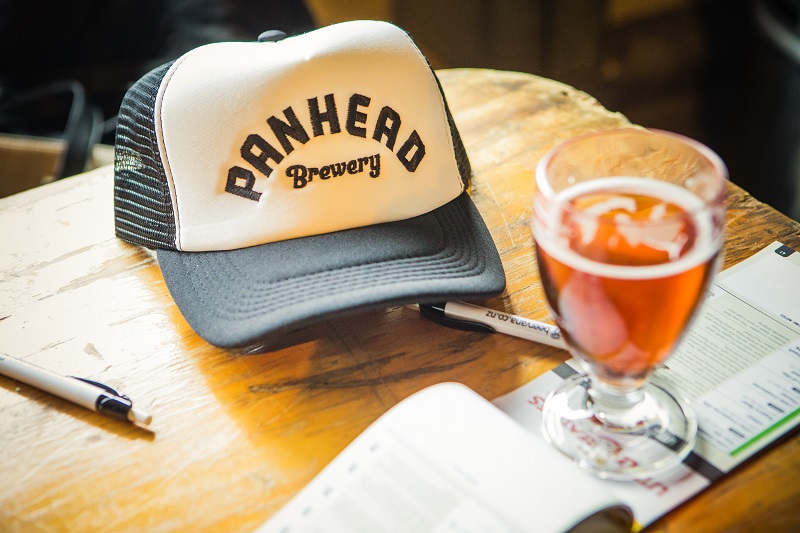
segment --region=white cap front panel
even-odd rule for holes
[[[464,190],[455,159],[446,114],[437,84],[426,62],[406,34],[388,23],[362,21],[339,24],[273,43],[220,43],[197,48],[177,61],[164,79],[156,108],[159,142],[176,212],[178,250],[191,251],[232,249],[408,218],[431,211],[457,197]]]

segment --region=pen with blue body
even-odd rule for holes
[[[153,420],[150,415],[133,407],[132,402],[128,397],[103,384],[81,378],[64,376],[0,352],[0,374],[34,387],[96,412],[122,420],[141,425],[147,425]]]
[[[496,332],[514,336],[560,348],[566,349],[566,345],[557,326],[510,314],[462,302],[454,301],[453,302],[430,304],[419,304],[420,311],[423,316],[446,326],[458,329],[492,333]]]

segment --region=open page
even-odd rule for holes
[[[594,479],[586,478],[542,441],[532,436],[490,403],[463,385],[447,383],[431,387],[413,395],[393,408],[361,434],[294,498],[260,529],[260,533],[336,532],[373,533],[388,532],[483,533],[566,531],[591,516],[591,525],[584,522],[589,531],[628,531],[632,521],[628,509],[617,505],[615,498]]]
[[[774,243],[750,258],[717,275],[698,316],[677,351],[655,375],[691,402],[699,421],[699,438],[694,451],[678,468],[664,475],[638,480],[632,483],[604,482],[606,488],[631,507],[639,525],[647,525],[692,496],[797,425],[800,420],[800,254],[779,243]],[[570,361],[507,395],[495,400],[495,404],[538,438],[542,438],[540,430],[540,409],[546,395],[562,380],[579,370],[578,362]]]

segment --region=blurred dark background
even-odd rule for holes
[[[213,0],[108,0],[32,3],[16,0],[0,0],[0,132],[62,138],[72,129],[88,130],[86,146],[98,142],[113,144],[114,117],[126,87],[150,69],[203,43],[224,40],[253,40],[265,29],[278,28],[292,34],[343,20],[366,18],[391,20],[409,32],[435,68],[478,67],[523,71],[562,81],[595,96],[606,108],[623,113],[634,123],[678,132],[698,139],[717,151],[728,165],[732,179],[759,199],[800,220],[800,0]]]

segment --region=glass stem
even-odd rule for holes
[[[648,396],[641,386],[618,387],[607,383],[593,376],[588,391],[587,406],[597,419],[602,422],[605,426],[613,429],[628,430],[646,426],[648,417],[650,413]]]

